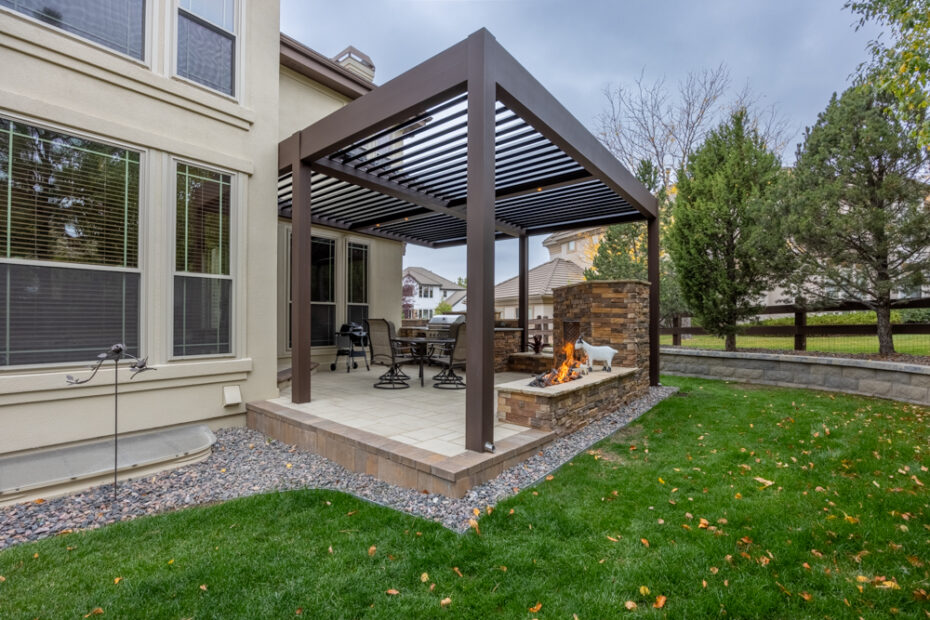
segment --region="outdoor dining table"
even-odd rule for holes
[[[419,376],[422,388],[424,385],[424,364],[429,358],[429,345],[451,345],[455,343],[455,338],[407,337],[396,337],[391,340],[397,343],[409,345],[411,354],[418,363],[419,367]]]

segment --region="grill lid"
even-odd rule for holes
[[[450,314],[446,315],[435,315],[429,320],[428,325],[430,328],[439,327],[448,327],[465,322],[465,316],[460,314]]]

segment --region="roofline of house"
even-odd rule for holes
[[[376,86],[371,82],[346,69],[330,59],[281,32],[280,37],[280,64],[302,75],[320,83],[349,98],[355,99],[373,90]]]

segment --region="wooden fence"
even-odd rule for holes
[[[749,336],[777,336],[794,338],[794,351],[807,351],[807,337],[865,336],[877,336],[877,324],[849,325],[807,325],[807,314],[812,313],[870,310],[861,303],[849,302],[832,306],[812,308],[802,308],[792,305],[780,305],[763,307],[761,315],[794,314],[794,324],[777,326],[757,325],[747,325],[742,327],[738,335]],[[707,331],[700,327],[682,327],[682,320],[685,316],[672,318],[672,326],[660,328],[660,335],[672,335],[672,346],[682,346],[682,335],[707,335]],[[930,323],[907,324],[892,324],[892,335],[906,334],[930,335]],[[922,308],[930,308],[930,298],[898,302],[892,307],[896,310]]]

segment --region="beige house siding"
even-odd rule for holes
[[[223,385],[239,385],[243,402],[276,396],[275,343],[267,331],[275,316],[276,282],[266,276],[276,268],[276,215],[273,207],[277,177],[279,25],[278,2],[241,0],[237,1],[236,66],[236,98],[223,95],[174,75],[176,4],[167,0],[147,1],[145,61],[140,62],[7,9],[0,8],[0,114],[9,118],[140,151],[139,263],[141,274],[140,350],[157,370],[121,384],[120,433],[201,421],[216,427],[244,421],[244,406],[223,407]],[[228,355],[178,359],[172,357],[172,298],[174,271],[174,194],[175,162],[189,163],[231,174],[231,199],[232,353]],[[86,386],[65,386],[66,374],[86,376],[87,363],[68,363],[0,368],[0,454],[108,436],[112,431],[112,370],[106,369]],[[114,343],[100,342],[101,350]]]

